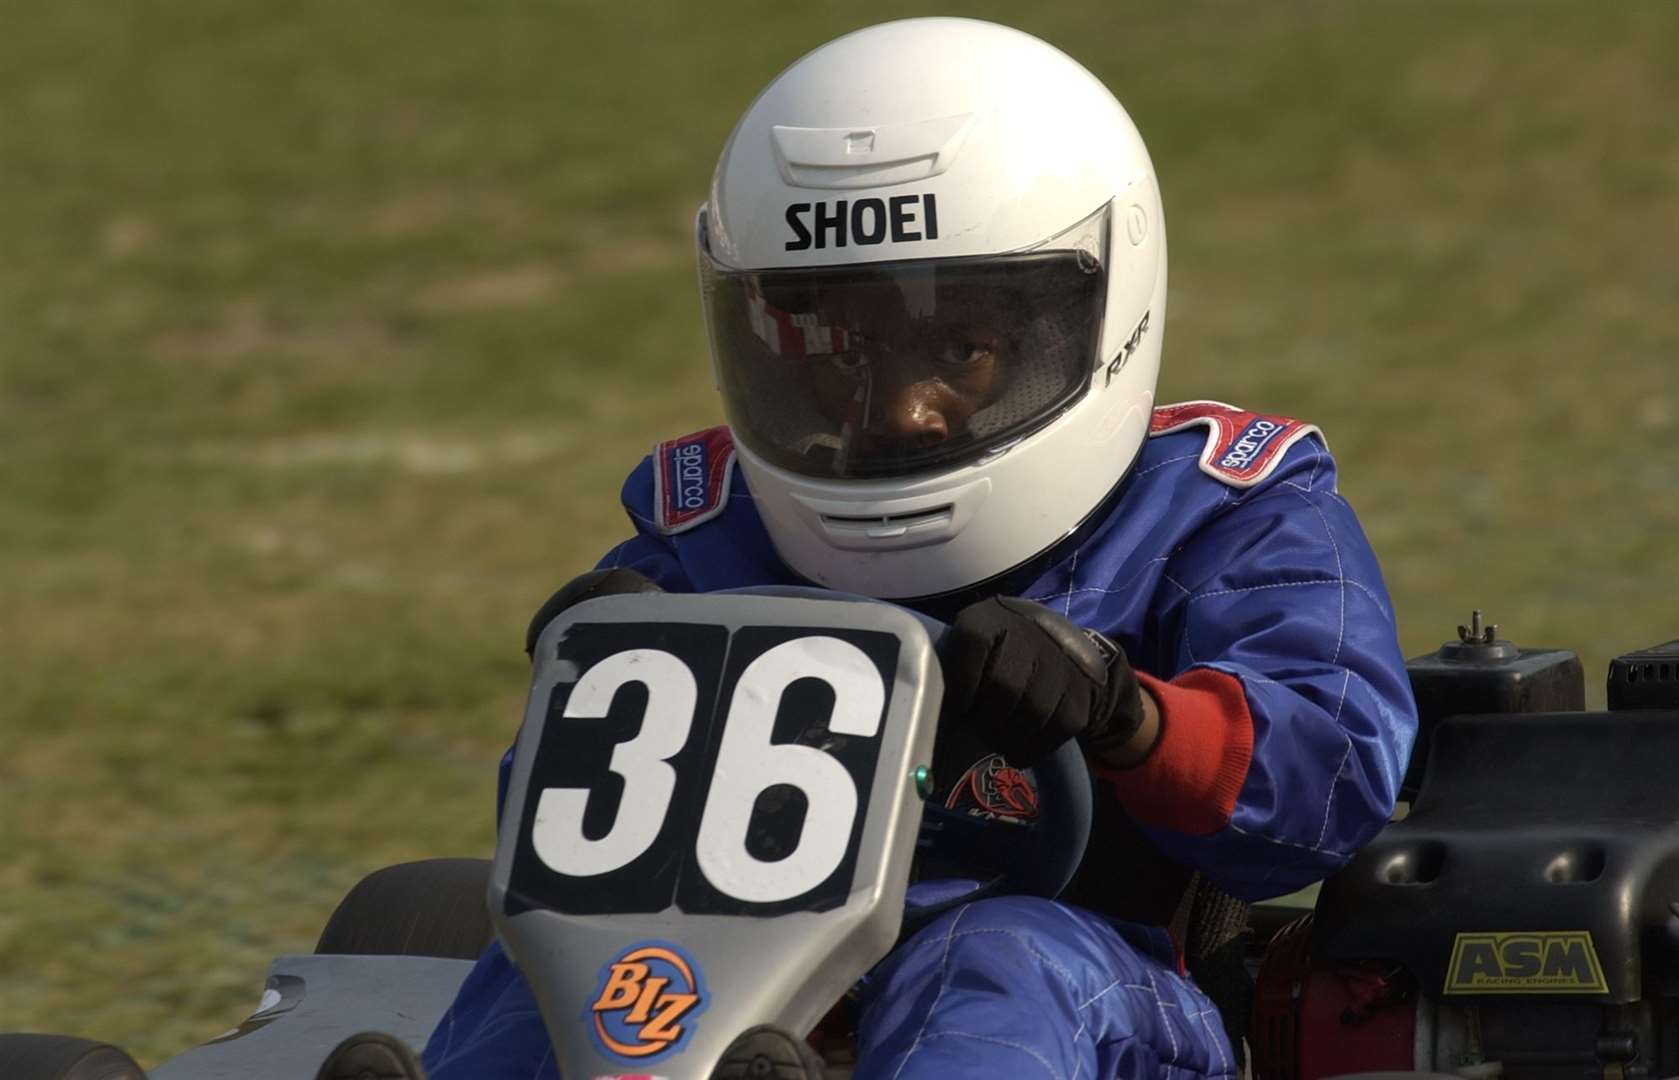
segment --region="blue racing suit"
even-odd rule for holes
[[[1255,415],[1209,401],[1156,409],[1150,437],[1111,508],[1080,543],[1020,593],[1121,645],[1162,712],[1162,735],[1144,762],[1120,773],[1098,769],[1127,815],[1159,850],[1245,900],[1281,895],[1329,875],[1380,828],[1391,813],[1416,728],[1415,710],[1380,569],[1351,509],[1337,493],[1335,465],[1315,428],[1281,417]],[[858,1077],[1232,1077],[1238,1067],[1214,1007],[1186,975],[1166,932],[1037,898],[1003,896],[948,911],[895,950],[867,977],[861,998]],[[660,444],[627,480],[622,497],[637,534],[605,555],[601,567],[631,566],[673,593],[801,582],[778,558],[736,466],[726,428]],[[466,981],[423,1053],[433,1079],[558,1077],[534,1000],[499,946],[493,944]],[[1085,859],[1102,859],[1102,838],[1095,836]],[[703,475],[703,493],[681,481]]]

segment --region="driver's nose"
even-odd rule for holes
[[[927,379],[903,384],[890,396],[871,433],[880,440],[903,445],[926,447],[941,443],[951,436],[951,428],[948,416],[950,411],[949,390],[939,379]]]

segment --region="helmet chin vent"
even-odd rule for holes
[[[824,527],[832,534],[852,539],[889,540],[905,537],[913,532],[935,530],[944,531],[954,520],[954,504],[946,504],[931,509],[896,515],[842,516],[822,514],[820,519]]]

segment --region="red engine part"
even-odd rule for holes
[[[855,1062],[857,1039],[855,1016],[857,1011],[855,1001],[849,995],[837,1002],[805,1038],[808,1044],[830,1065],[844,1065]]]
[[[1331,964],[1314,961],[1310,953],[1312,915],[1308,914],[1281,929],[1268,945],[1258,977],[1248,1035],[1255,1080],[1310,1080],[1356,1072],[1413,1069],[1416,1007],[1409,975],[1391,963]]]

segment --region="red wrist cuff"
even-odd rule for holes
[[[1153,748],[1140,764],[1120,770],[1092,762],[1097,775],[1111,782],[1122,806],[1136,823],[1194,835],[1211,834],[1228,824],[1250,764],[1253,738],[1252,720],[1242,683],[1234,676],[1212,669],[1196,668],[1167,683],[1139,671],[1136,677],[1158,705],[1162,730]]]

